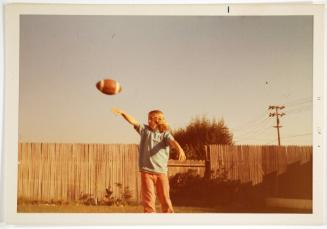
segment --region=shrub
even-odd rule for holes
[[[230,203],[232,202],[234,193],[237,189],[238,183],[236,182],[228,181],[223,177],[218,177],[214,179],[209,179],[201,177],[191,170],[186,173],[179,173],[174,176],[170,178],[170,187],[171,193],[170,193],[172,201],[177,204],[188,205],[212,206]]]
[[[225,124],[223,118],[219,121],[213,119],[212,121],[208,120],[204,115],[202,118],[197,118],[193,120],[183,129],[179,129],[172,132],[173,136],[179,143],[185,152],[187,158],[192,159],[196,159],[201,160],[205,159],[205,154],[204,145],[213,144],[226,144],[230,145],[233,144],[233,136],[232,134]],[[177,153],[173,152],[172,157]]]

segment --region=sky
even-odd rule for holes
[[[230,130],[235,144],[277,144],[276,117],[268,117],[270,105],[285,105],[283,111],[286,115],[280,118],[281,145],[312,145],[313,21],[310,16],[165,16],[75,16],[23,15],[20,22],[19,140],[24,142],[97,143],[139,143],[139,136],[126,121],[110,112],[112,107],[117,107],[127,112],[142,123],[146,123],[148,110],[161,109],[172,129],[184,128],[193,118],[205,116],[210,119],[222,119]],[[94,85],[99,81],[106,78],[117,80],[124,88],[120,94],[112,96],[101,94]]]

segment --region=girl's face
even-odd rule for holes
[[[162,123],[164,121],[164,117],[163,114],[157,113],[159,114],[152,114],[148,115],[148,123],[149,127],[153,130],[157,130],[158,128],[158,124]]]

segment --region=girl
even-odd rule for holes
[[[139,157],[139,166],[141,177],[141,187],[142,201],[145,213],[155,212],[155,201],[156,197],[155,192],[156,189],[161,206],[162,212],[169,213],[174,213],[169,194],[169,180],[167,175],[169,155],[169,148],[175,149],[178,153],[178,160],[187,160],[183,150],[168,130],[169,130],[168,124],[165,120],[163,112],[159,110],[153,110],[148,113],[148,125],[141,124],[131,116],[117,108],[113,108],[112,110],[115,114],[120,115],[128,122],[133,125],[135,130],[140,134]]]

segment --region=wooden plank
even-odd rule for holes
[[[260,183],[264,182],[263,181],[264,176],[263,163],[263,149],[264,148],[260,147],[259,156],[258,160],[260,161],[258,161],[260,172]]]
[[[239,167],[239,177],[241,184],[246,182],[244,182],[245,164],[244,156],[245,152],[244,151],[246,150],[246,146],[244,145],[243,145],[239,147],[239,158],[240,162]]]

